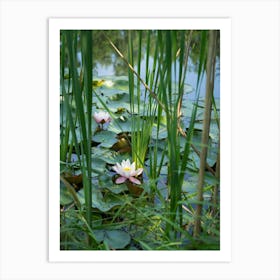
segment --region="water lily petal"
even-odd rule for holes
[[[139,180],[133,177],[129,177],[129,180],[133,183],[140,185],[141,183]]]
[[[143,168],[140,168],[135,171],[136,176],[140,175],[143,171]]]
[[[135,163],[134,161],[131,165],[131,172],[134,172],[136,167],[135,168]],[[132,176],[133,176],[133,175],[132,174]]]
[[[125,177],[121,177],[117,178],[115,182],[116,184],[120,184],[126,181],[128,179]]]
[[[94,120],[98,123],[107,123],[111,121],[111,120],[110,116],[108,112],[100,111],[102,112],[94,112],[93,116]]]
[[[125,178],[128,179],[131,177],[137,176],[141,174],[143,172],[143,168],[138,168],[140,169],[135,170],[135,167],[136,165],[134,161],[131,165],[130,160],[131,159],[126,159],[128,160],[122,160],[121,164],[117,163],[115,164],[117,165],[113,166],[113,170],[119,174],[120,176]],[[137,182],[139,182],[136,178]]]
[[[113,166],[112,169],[116,172],[118,173],[119,171],[117,170],[119,170],[117,166]]]
[[[132,172],[131,171],[131,176],[136,176],[140,175],[143,171],[143,168],[140,168],[136,170]]]

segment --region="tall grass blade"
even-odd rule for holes
[[[92,124],[92,31],[81,31],[81,43],[82,49],[81,47],[83,63],[84,81],[84,89],[86,108],[86,114],[84,114],[85,117],[86,133],[84,141],[84,145],[86,152],[86,163],[87,161],[86,168],[87,176],[83,176],[86,178],[84,188],[85,193],[86,215],[87,221],[91,226],[91,219],[92,197],[92,185],[91,181],[92,173],[91,169],[92,164],[91,154]]]
[[[85,199],[86,219],[89,225],[91,225],[92,189],[91,182],[91,127],[92,85],[92,46],[91,31],[81,31],[81,37],[82,69],[79,76],[77,71],[78,67],[77,58],[77,49],[78,35],[76,31],[65,31],[67,40],[67,46],[69,54],[69,72],[72,79],[72,90],[76,107],[76,111],[81,137],[81,144],[78,146],[74,122],[70,116],[70,124],[75,144],[78,152],[81,156],[80,160],[83,179],[83,184],[85,195]]]

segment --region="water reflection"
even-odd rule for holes
[[[93,75],[97,78],[101,78],[105,76],[127,76],[128,70],[126,63],[122,60],[109,43],[106,36],[113,42],[122,53],[124,57],[128,57],[128,30],[109,30],[103,31],[97,30],[93,30]],[[190,85],[194,90],[190,95],[189,93],[188,98],[193,100],[195,97],[195,91],[197,79],[197,73],[200,49],[200,44],[201,42],[200,37],[201,31],[192,31],[191,49],[188,62],[188,67],[185,82]],[[153,62],[153,55],[155,51],[156,41],[157,40],[156,31],[150,30],[152,31],[142,30],[141,71],[140,76],[145,78],[146,60],[146,51],[143,47],[147,45],[148,31],[150,35],[150,49],[149,66],[152,66]],[[214,97],[218,99],[220,98],[220,70],[219,47],[218,47],[216,63],[216,74],[214,88]],[[131,31],[131,36],[133,40],[134,49],[133,52],[134,57],[138,57],[138,37],[136,31]],[[201,84],[200,95],[202,98],[205,94],[206,75],[204,75]],[[174,82],[178,82],[178,80],[173,72],[172,78]],[[78,59],[81,63],[81,54],[79,51],[78,55]],[[186,31],[186,36],[188,36],[190,32]]]

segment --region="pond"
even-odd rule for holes
[[[93,76],[96,79],[101,79],[104,77],[108,77],[127,76],[127,67],[123,61],[111,47],[107,44],[104,44],[104,38],[101,32],[97,31],[93,31],[94,44],[101,47],[93,50],[94,61]],[[191,86],[192,91],[189,93],[188,98],[194,101],[195,97],[195,93],[197,78],[197,74],[199,58],[197,52],[199,51],[194,47],[188,59],[188,66],[185,81],[187,85]],[[216,72],[214,86],[214,94],[215,99],[220,99],[220,67],[219,54],[216,58]],[[125,46],[125,41],[126,37],[125,32],[116,32],[115,30],[114,35],[115,41],[120,42],[126,54],[127,50],[127,46]],[[200,92],[200,97],[202,98],[205,96],[206,88],[205,89],[206,81],[206,77],[204,74],[201,81]],[[140,76],[145,78],[146,61],[146,57],[143,56],[141,63],[141,69]],[[77,54],[77,59],[80,65],[82,62],[81,54],[80,50]],[[151,54],[149,61],[149,66],[151,67],[153,63],[153,59]],[[178,78],[177,80],[173,71],[172,82],[178,82]],[[143,48],[142,53],[146,53],[145,47]]]
[[[61,36],[61,73],[60,128],[61,135],[60,160],[61,185],[60,189],[61,219],[61,249],[66,250],[80,249],[105,250],[115,249],[130,250],[160,250],[219,249],[219,209],[217,188],[219,181],[216,168],[219,155],[219,102],[220,96],[219,47],[216,51],[215,75],[211,113],[207,143],[202,142],[206,91],[206,73],[198,68],[206,63],[207,32],[195,31],[191,33],[183,31],[62,31]],[[201,155],[206,144],[208,149],[205,165],[202,201],[198,203],[198,184],[201,166]],[[204,230],[198,243],[192,234],[195,229],[197,205],[202,205]],[[128,64],[133,65],[133,74]],[[188,45],[190,52],[186,51]]]

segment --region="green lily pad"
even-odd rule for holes
[[[92,150],[92,154],[93,158],[97,159],[97,158],[106,163],[111,165],[115,165],[117,162],[119,163],[123,160],[127,159],[129,155],[125,154],[119,154],[119,153],[108,149],[103,147],[93,147]]]
[[[217,159],[218,147],[217,143],[210,137],[209,139],[207,155],[207,162],[210,166],[214,165]],[[201,151],[201,143],[202,131],[197,129],[195,129],[193,133],[192,142],[192,143],[197,149],[197,150]],[[193,162],[194,163],[194,167],[192,163],[191,166],[196,168],[197,170],[199,167],[200,163],[200,159],[198,155],[194,152],[192,148],[191,149],[189,157]],[[185,146],[186,140],[186,138],[182,137],[181,136],[180,142],[181,148],[181,152],[183,151]]]
[[[112,178],[112,177],[106,174],[104,175],[99,176],[99,185],[101,188],[106,189],[110,191],[115,194],[118,194],[124,191],[128,190],[126,185],[125,184],[121,184],[117,185],[113,183]]]
[[[122,94],[118,94],[108,99],[107,105],[110,111],[115,112],[119,111],[121,109],[125,109],[129,111],[130,111],[130,106],[129,95],[124,93],[120,93]]]
[[[124,94],[128,94],[128,92],[122,91],[120,89],[112,88],[103,88],[101,89],[100,90],[102,94],[103,95],[107,97],[112,100],[113,100],[118,97],[117,96],[121,94],[121,95]]]
[[[109,98],[108,97],[107,104],[107,105],[110,111],[114,112],[118,112],[124,110],[125,110],[131,113],[133,109],[133,113],[136,114],[144,114],[144,107],[143,102],[140,103],[138,109],[137,99],[135,98],[134,104],[134,108],[132,109],[131,106],[130,101],[130,97],[128,93],[122,92],[123,93],[116,94]]]
[[[93,214],[92,217],[92,225],[93,229],[95,227],[101,226],[103,221],[103,220],[102,216],[97,214]]]
[[[128,245],[130,243],[131,239],[130,235],[128,233],[121,230],[94,230],[93,232],[96,238],[97,242],[106,242],[110,249],[122,249]]]
[[[102,147],[109,148],[113,146],[118,140],[115,136],[117,135],[114,132],[106,130],[104,130],[97,133],[93,136],[93,141],[100,143],[101,143],[100,146]]]
[[[100,92],[97,91],[96,90],[94,94],[93,92],[92,98],[92,102],[95,106],[96,108],[100,109],[104,109],[102,103],[103,101],[106,105],[107,101],[108,98],[104,96],[102,96]],[[101,98],[101,102],[100,100]]]
[[[163,160],[162,164],[165,165],[169,162],[167,152],[168,151],[158,150],[155,156],[156,156],[156,160],[157,164],[160,164],[162,159],[163,156]],[[148,159],[146,162],[146,165],[150,165],[150,159]],[[154,154],[152,154],[152,161],[154,161]],[[150,157],[150,156],[148,153],[148,158],[151,158]]]
[[[207,162],[209,166],[213,166],[215,163],[217,159],[217,150],[211,149],[212,148],[208,149]],[[200,165],[200,159],[198,155],[193,151],[191,151],[189,157],[193,162],[192,167],[199,169]]]
[[[167,127],[165,125],[161,125],[159,130],[159,134],[157,136],[157,129],[156,124],[153,128],[152,133],[152,138],[154,139],[158,139],[158,140],[162,139],[166,139],[167,137]]]
[[[128,77],[126,76],[103,76],[94,78],[99,79],[105,80],[101,88],[104,89],[110,89],[112,88],[121,91],[127,91],[129,90]]]
[[[121,199],[121,198],[114,195],[108,194],[104,197],[103,196],[100,191],[95,191],[94,193],[93,191],[93,196],[92,207],[97,208],[101,211],[104,212],[106,212],[113,208],[113,207],[122,205],[124,204],[124,200]]]
[[[122,197],[116,197],[118,196],[108,193],[104,198],[100,190],[97,190],[96,187],[93,186],[92,195],[92,207],[95,208],[99,209],[102,212],[106,212],[116,206],[123,205],[126,201],[121,198]],[[81,204],[85,204],[84,189],[81,189],[77,194],[78,197]]]
[[[215,185],[219,183],[219,181],[214,175],[209,172],[205,172],[205,176],[204,179],[206,184],[211,185]],[[197,185],[198,179],[198,174],[197,172],[193,172],[189,170],[188,170],[190,177],[189,176],[188,181],[192,186],[192,184]]]
[[[94,155],[92,155],[92,162],[91,164],[92,170],[94,174],[94,175],[103,174],[105,170],[106,166],[106,163],[102,160],[99,158],[94,157]]]
[[[210,126],[210,130],[209,135],[213,141],[218,142],[219,136],[219,129],[215,120],[211,120]],[[202,130],[203,128],[203,123],[201,122],[197,122],[194,127],[196,128],[194,129]]]
[[[119,118],[120,119],[114,119],[110,124],[108,128],[108,132],[109,131],[113,132],[117,134],[124,132],[131,132],[132,127],[132,123],[131,119],[128,119],[124,121]]]

